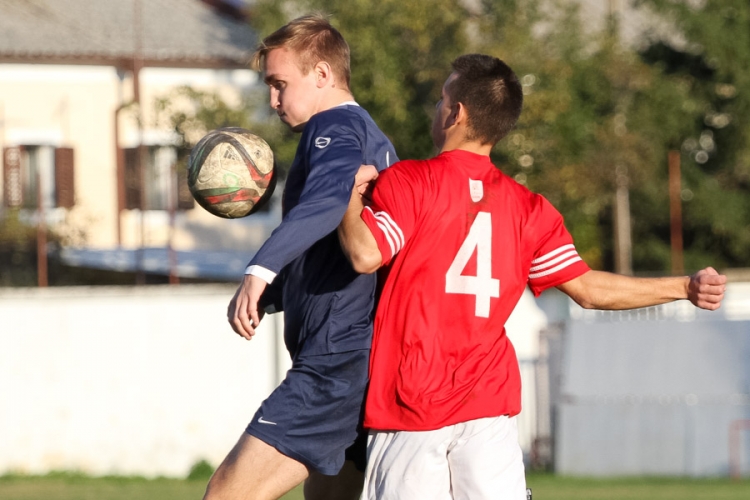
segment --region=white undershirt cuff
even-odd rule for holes
[[[245,272],[246,276],[247,274],[255,276],[265,281],[266,283],[271,284],[277,275],[278,274],[261,266],[257,265],[251,265],[246,268]]]

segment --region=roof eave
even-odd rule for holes
[[[131,56],[119,56],[91,54],[82,56],[39,54],[0,54],[0,64],[30,64],[63,65],[110,66],[125,70],[132,70],[135,58]],[[141,67],[201,69],[250,69],[250,61],[241,61],[230,58],[215,57],[197,58],[193,57],[187,58],[154,58],[142,57],[139,62]]]

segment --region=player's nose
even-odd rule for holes
[[[280,106],[279,94],[278,90],[271,88],[270,93],[270,106],[272,109],[276,109]]]

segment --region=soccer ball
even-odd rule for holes
[[[239,218],[247,216],[257,211],[270,199],[276,184],[276,173],[273,152],[264,139],[243,128],[231,127],[212,130],[200,140],[192,150],[188,160],[188,186],[193,197],[202,207],[212,214],[224,218]]]

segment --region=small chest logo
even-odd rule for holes
[[[469,179],[470,196],[473,202],[479,202],[483,197],[483,184],[481,180],[475,180]]]
[[[322,149],[326,147],[330,144],[331,140],[331,138],[327,137],[317,137],[314,142],[316,148]]]

